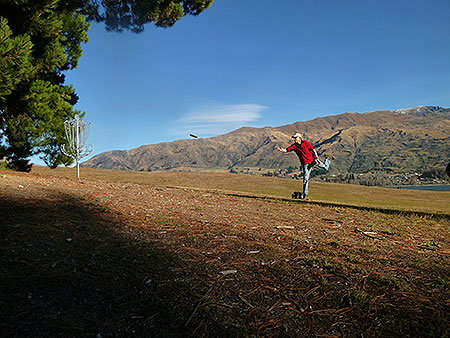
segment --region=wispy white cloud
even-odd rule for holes
[[[247,125],[260,119],[262,111],[267,108],[265,106],[254,104],[240,104],[236,105],[231,105],[209,106],[199,108],[192,110],[176,121],[179,131],[186,132],[195,132],[200,134],[205,137],[216,135]]]
[[[238,105],[230,105],[206,107],[200,108],[188,113],[178,121],[189,123],[244,123],[258,120],[261,116],[260,112],[266,108],[266,107],[254,104],[242,104]]]

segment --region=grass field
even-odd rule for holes
[[[81,178],[86,180],[93,179],[101,179],[119,182],[126,182],[168,187],[184,187],[211,190],[217,190],[222,192],[247,194],[263,197],[267,196],[275,198],[290,198],[292,192],[301,190],[301,181],[297,180],[225,173],[203,172],[140,172],[81,168]],[[442,215],[450,215],[450,192],[422,191],[362,186],[356,185],[316,182],[312,181],[310,185],[310,196],[311,202],[319,202],[340,205],[404,211]],[[48,167],[34,166],[33,173],[72,178],[76,178],[76,170],[72,168],[65,168],[49,169]]]
[[[408,191],[317,183],[311,185],[312,202],[299,202],[289,198],[299,181],[218,173],[141,173],[86,169],[81,169],[82,181],[77,181],[74,168],[49,169],[36,166],[31,173],[19,173],[0,169],[0,230],[2,234],[0,252],[0,337],[195,337],[214,338],[381,337],[448,338],[450,334],[450,221],[448,215],[448,193]]]

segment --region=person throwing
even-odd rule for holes
[[[311,172],[314,167],[318,167],[323,169],[328,170],[330,165],[330,158],[326,158],[325,162],[321,162],[318,157],[317,153],[313,146],[306,140],[303,139],[301,133],[296,133],[291,137],[294,139],[294,143],[287,148],[283,148],[278,145],[277,149],[282,152],[285,153],[293,151],[297,154],[301,164],[303,176],[303,194],[299,197],[306,200],[308,195],[308,186]],[[293,198],[296,198],[296,193],[294,191]]]

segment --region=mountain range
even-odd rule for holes
[[[212,170],[238,172],[254,172],[262,174],[272,171],[291,172],[298,169],[299,164],[297,156],[293,153],[284,154],[276,150],[277,146],[286,147],[292,143],[291,135],[299,131],[316,149],[320,158],[326,154],[335,156],[329,172],[340,173],[365,173],[380,170],[387,172],[419,172],[430,168],[446,166],[450,159],[450,109],[436,106],[420,106],[411,108],[391,111],[386,110],[363,113],[347,113],[297,122],[285,126],[260,128],[244,127],[216,137],[178,140],[173,142],[145,145],[129,150],[115,150],[101,153],[81,164],[85,167],[142,171],[189,171]]]

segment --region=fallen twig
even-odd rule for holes
[[[247,305],[251,308],[255,307],[247,300],[242,296],[238,294],[238,296],[240,299],[241,300]]]
[[[375,236],[373,236],[377,234],[376,232],[364,231],[361,230],[357,228],[355,228],[355,232],[357,232],[363,234],[363,235],[372,239],[376,239],[381,240],[381,238]]]
[[[196,313],[198,309],[203,301],[208,295],[209,293],[212,289],[214,285],[214,283],[208,290],[202,298],[198,301],[197,305],[189,318],[185,324],[185,326],[186,328]]]

